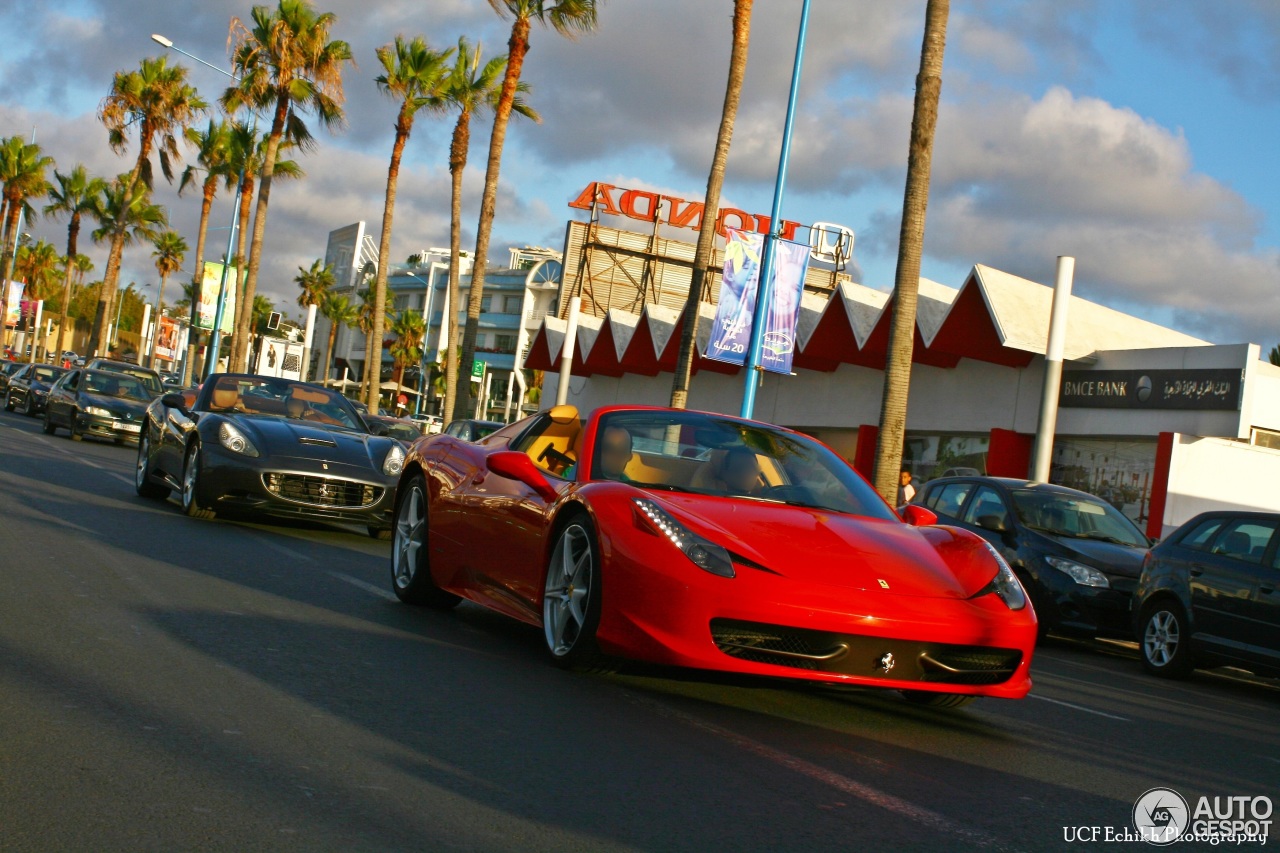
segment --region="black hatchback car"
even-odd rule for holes
[[[995,477],[956,477],[935,479],[926,484],[912,501],[932,509],[942,522],[975,531],[996,547],[1011,565],[1032,600],[1043,633],[1050,632],[1086,637],[1102,636],[1131,637],[1130,602],[1151,542],[1126,516],[1098,497],[1068,487]]]
[[[63,368],[41,364],[29,364],[24,366],[10,377],[4,397],[4,407],[6,411],[20,410],[24,414],[30,417],[36,416],[44,410],[48,393],[53,383],[67,371]]]
[[[0,359],[0,393],[6,393],[10,377],[24,367],[27,363],[9,359]]]
[[[1133,601],[1134,624],[1145,668],[1154,674],[1171,677],[1185,676],[1196,666],[1229,665],[1248,669],[1258,674],[1280,676],[1280,534],[1280,513],[1221,511],[1200,514],[1180,527],[1150,552]]]

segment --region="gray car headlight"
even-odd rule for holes
[[[635,507],[649,523],[668,539],[698,567],[712,574],[730,578],[735,577],[735,572],[729,552],[722,546],[692,532],[652,501],[646,499],[636,498],[634,502]]]
[[[220,443],[227,449],[233,452],[251,457],[259,457],[259,452],[247,436],[239,429],[231,423],[225,421],[220,424],[218,433]]]
[[[401,447],[398,443],[392,445],[385,458],[382,468],[383,473],[390,476],[397,476],[402,472],[406,455]]]
[[[1110,584],[1108,579],[1103,573],[1096,569],[1068,559],[1054,556],[1046,556],[1045,561],[1051,567],[1068,575],[1076,583],[1080,585],[1101,588],[1109,588]]]
[[[1015,611],[1023,609],[1027,603],[1027,596],[1020,582],[1007,562],[997,549],[988,542],[983,542],[998,566],[997,574],[978,595],[994,592],[1006,605],[1009,609]]]
[[[92,416],[105,417],[109,418],[113,416],[111,412],[105,408],[94,406],[87,406],[82,409],[84,414]]]

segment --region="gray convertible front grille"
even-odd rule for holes
[[[264,484],[271,493],[285,500],[311,506],[333,508],[358,508],[372,506],[380,500],[384,492],[383,488],[363,483],[335,478],[307,475],[271,472],[262,475]]]

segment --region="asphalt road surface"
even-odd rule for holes
[[[887,694],[645,669],[609,676],[568,675],[543,662],[539,633],[466,604],[446,615],[400,605],[389,592],[388,545],[338,528],[192,521],[168,505],[137,499],[131,486],[135,448],[42,436],[37,421],[0,413],[0,850],[470,850],[905,851],[1115,849],[1117,844],[1067,842],[1068,827],[1129,828],[1135,800],[1151,787],[1168,786],[1185,796],[1265,795],[1280,804],[1280,685],[1231,673],[1201,673],[1180,684],[1145,676],[1130,647],[1050,641],[1037,652],[1033,695],[1024,701],[983,700],[958,711],[921,710]]]

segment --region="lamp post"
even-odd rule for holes
[[[424,367],[427,348],[427,340],[434,296],[434,286],[413,272],[405,271],[406,274],[418,280],[426,285],[426,290],[423,315],[424,319],[424,337],[422,351],[419,362],[419,374],[417,396],[415,403],[415,415],[420,415],[425,391],[425,372]],[[444,333],[446,318],[442,317],[441,329],[438,338]]]
[[[744,386],[740,414],[744,418],[752,418],[759,379],[761,353],[765,326],[769,313],[772,291],[775,245],[779,237],[782,200],[789,157],[796,104],[811,0],[804,0],[802,10],[785,121],[771,213],[769,232],[765,235],[750,340],[744,367]]]
[[[212,330],[210,336],[209,354],[204,366],[204,380],[217,369],[221,346],[221,328],[224,318],[228,276],[238,228],[238,218],[235,204],[233,204],[231,225],[228,238]],[[151,39],[166,48],[181,54],[238,82],[241,78],[226,70],[218,67],[176,46],[171,40],[160,34],[152,34]],[[242,168],[239,173],[237,189],[233,199],[238,198],[243,188],[246,171]],[[256,129],[256,113],[251,112],[250,134],[252,138]],[[243,294],[238,294],[238,298],[243,298]],[[194,296],[199,297],[198,291]]]

